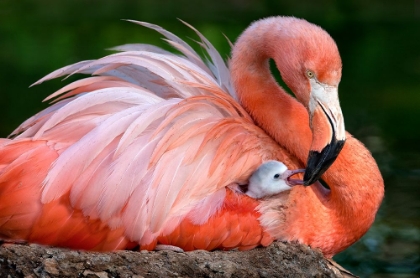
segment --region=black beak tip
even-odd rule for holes
[[[306,174],[307,173],[306,171],[304,177],[303,181],[303,185],[306,186],[308,186],[312,184],[316,181],[316,179],[313,175],[312,177]]]
[[[304,175],[303,182],[304,186],[308,186],[312,184],[318,180],[323,173],[325,171],[320,171],[316,172],[314,167],[307,167]]]
[[[312,184],[317,181],[332,164],[335,161],[343,147],[346,140],[334,140],[331,144],[327,145],[321,152],[314,151],[310,151],[308,157],[307,165],[304,176],[303,182],[306,187]]]

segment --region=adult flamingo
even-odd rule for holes
[[[210,43],[196,30],[211,61],[206,64],[190,46],[176,36],[157,26],[139,22],[135,23],[154,29],[166,36],[169,43],[185,55],[175,55],[150,45],[128,45],[117,48],[122,52],[96,60],[81,62],[55,71],[38,82],[68,74],[81,73],[95,75],[66,86],[47,99],[56,98],[50,107],[30,118],[14,131],[10,139],[0,139],[0,236],[4,238],[79,249],[108,250],[130,248],[139,244],[141,249],[153,250],[159,244],[178,246],[185,250],[202,249],[250,249],[260,245],[266,246],[275,240],[298,241],[322,250],[325,256],[330,257],[346,248],[360,238],[370,227],[383,196],[383,182],[376,164],[368,150],[358,141],[345,132],[337,91],[341,75],[341,60],[334,40],[322,29],[304,20],[288,17],[273,17],[254,22],[240,37],[234,47],[229,70]],[[278,195],[257,200],[239,192],[235,187],[246,182],[251,173],[263,162],[272,159],[282,161],[290,169],[302,168],[307,160],[304,184]],[[285,93],[270,74],[268,63],[270,58],[274,59],[283,78],[298,100]],[[317,181],[324,172],[323,178],[330,187],[326,189]]]

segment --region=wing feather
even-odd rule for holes
[[[157,25],[151,24],[150,23],[130,20],[128,21],[133,23],[141,25],[154,30],[160,33],[165,36],[168,40],[169,42],[182,46],[182,47],[178,49],[180,51],[189,59],[194,63],[204,69],[208,69],[207,68],[205,64],[200,57],[193,49],[191,46],[190,46],[184,41],[177,36],[170,32]]]
[[[52,165],[43,183],[42,202],[47,203],[69,194],[71,205],[91,219],[99,219],[114,229],[123,227],[127,238],[144,246],[153,245],[159,236],[171,233],[185,217],[189,217],[193,224],[203,224],[220,209],[226,194],[226,187],[246,181],[249,176],[262,161],[281,157],[276,143],[253,123],[252,119],[236,100],[235,93],[231,85],[228,68],[213,46],[197,30],[186,24],[197,33],[201,40],[200,44],[210,59],[205,62],[186,42],[158,26],[142,22],[131,21],[137,24],[156,30],[165,36],[169,44],[183,54],[177,55],[153,46],[139,44],[116,47],[119,52],[96,60],[81,62],[58,70],[41,79],[37,84],[52,78],[80,73],[97,75],[68,84],[45,99],[52,101],[52,105],[26,121],[12,133],[16,140],[44,140],[60,154]],[[231,241],[232,247],[238,239],[233,237]]]

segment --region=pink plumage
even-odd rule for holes
[[[346,237],[345,227],[335,227],[337,240],[324,246],[321,241],[331,233],[321,228],[318,238],[305,234],[291,203],[296,202],[316,207],[323,203],[325,197],[316,194],[318,183],[309,187],[297,186],[288,192],[262,200],[255,200],[236,190],[238,184],[246,183],[253,171],[264,161],[272,159],[280,160],[290,168],[302,168],[311,144],[317,152],[320,144],[330,144],[332,129],[339,136],[344,136],[344,127],[338,102],[332,95],[324,106],[330,103],[332,108],[325,115],[311,102],[307,103],[311,85],[304,73],[285,74],[286,82],[294,84],[302,79],[307,86],[294,86],[297,97],[314,117],[314,125],[328,132],[324,135],[314,132],[314,139],[308,124],[308,114],[302,105],[269,82],[248,83],[243,77],[252,72],[258,76],[267,65],[263,62],[245,70],[247,59],[238,58],[234,50],[230,70],[210,42],[192,27],[201,39],[201,46],[208,53],[209,61],[205,61],[184,41],[158,26],[142,22],[131,21],[162,33],[182,55],[172,54],[154,46],[139,44],[126,45],[116,48],[119,52],[96,60],[80,62],[55,71],[34,84],[55,78],[79,73],[93,75],[65,86],[46,99],[54,101],[51,106],[27,120],[13,132],[10,139],[0,139],[0,236],[9,239],[21,239],[52,245],[86,249],[107,250],[130,248],[138,244],[143,249],[154,249],[157,244],[173,244],[185,249],[249,249],[259,245],[266,245],[277,239],[300,241],[322,249],[326,255],[335,254],[359,238],[371,224],[383,194],[383,184],[375,163],[366,149],[353,138],[348,139],[343,151],[326,175],[333,192],[336,184],[349,184],[346,190],[357,190],[357,197],[367,194],[361,183],[374,180],[376,190],[365,220]],[[263,29],[278,26],[279,45],[290,36],[302,32],[326,44],[326,48],[336,49],[334,42],[325,31],[305,21],[286,17],[277,17],[256,22],[242,38],[259,31],[264,44]],[[330,63],[320,63],[311,56],[305,57],[321,83],[337,87],[341,73],[341,61],[335,49]],[[327,221],[340,222],[340,217],[349,218],[354,214],[340,215],[318,207],[319,214],[313,217],[319,221],[315,228]],[[363,173],[354,180],[339,177],[342,167],[361,170],[360,162],[371,167],[370,174]],[[291,64],[279,71],[296,71],[294,63],[300,63],[299,56],[312,46],[300,43],[296,47],[304,49],[290,54]],[[272,95],[272,107],[259,105],[267,105],[257,93],[264,89]],[[250,45],[248,49],[243,42],[238,42],[235,49],[244,53],[266,46]],[[366,159],[357,162],[350,153],[356,150]],[[283,49],[274,59],[283,62],[288,51]],[[337,123],[327,122],[328,113],[337,113]],[[276,50],[263,50],[268,54]]]

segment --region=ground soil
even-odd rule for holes
[[[103,253],[87,252],[47,247],[36,245],[3,244],[0,248],[0,277],[97,277],[101,278],[112,277],[131,277],[135,278],[148,277],[260,277],[348,277],[346,272],[324,258],[320,252],[303,245],[277,242],[266,248],[259,248],[248,251],[216,251],[212,252],[198,251],[179,253],[172,251],[123,251]]]

